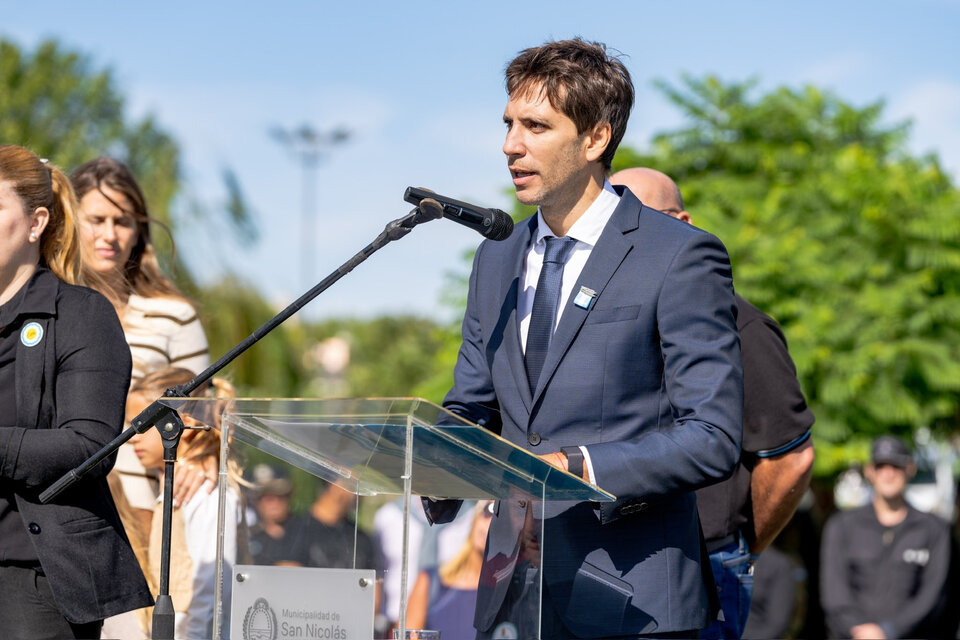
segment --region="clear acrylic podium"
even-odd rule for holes
[[[318,486],[329,483],[356,496],[402,496],[402,527],[397,532],[406,551],[411,517],[411,496],[425,496],[439,499],[496,500],[497,516],[517,519],[517,540],[489,540],[486,559],[519,572],[525,566],[526,583],[522,603],[512,608],[503,621],[498,621],[500,637],[539,637],[541,579],[539,575],[544,503],[552,501],[612,501],[614,496],[546,463],[521,448],[422,399],[229,399],[163,398],[162,403],[204,424],[220,425],[222,432],[220,458],[220,514],[217,535],[217,590],[213,624],[213,638],[246,637],[239,629],[230,630],[230,596],[237,577],[230,559],[223,556],[224,527],[237,526],[226,512],[228,460],[266,462]],[[354,528],[352,536],[341,536],[338,549],[330,554],[337,566],[357,570],[358,532]],[[273,606],[273,626],[286,624],[281,618],[287,611],[281,606]],[[418,569],[408,565],[404,550],[400,584],[406,585],[407,573]],[[406,588],[401,588],[400,612],[406,611]],[[241,552],[236,564],[252,564]]]

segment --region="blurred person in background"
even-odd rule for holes
[[[358,530],[355,521],[357,496],[334,484],[319,479],[320,485],[316,498],[305,515],[294,520],[288,527],[288,544],[284,550],[285,554],[278,559],[284,563],[310,567],[332,568],[377,569],[377,560],[375,548],[372,538],[362,530]]]
[[[161,270],[151,238],[151,218],[144,194],[130,170],[119,161],[101,156],[82,165],[72,172],[70,178],[79,202],[79,229],[83,261],[99,278],[95,287],[111,301],[121,322],[132,360],[131,385],[148,373],[169,366],[178,366],[199,374],[209,363],[207,341],[194,306]],[[133,531],[150,530],[153,506],[160,489],[155,475],[146,471],[135,456],[131,445],[127,443],[118,449],[116,465],[108,480],[116,500],[122,493],[129,508],[121,510],[124,526],[135,545],[139,537]],[[178,504],[187,500],[216,473],[211,468],[181,467],[175,477],[175,499]],[[105,637],[133,637],[139,633],[136,619],[127,616],[105,621]]]
[[[132,384],[148,373],[169,366],[178,366],[199,374],[209,363],[207,341],[194,306],[161,270],[151,239],[151,216],[142,190],[127,167],[114,159],[101,157],[81,165],[71,173],[71,180],[79,201],[79,226],[83,260],[99,276],[101,292],[111,300],[121,321],[132,359],[131,380]],[[148,528],[159,488],[154,476],[146,473],[128,444],[120,448],[114,473],[131,507],[136,509],[142,525]],[[180,502],[213,474],[197,468],[177,474],[181,492],[176,496]]]
[[[178,639],[206,639],[214,636],[212,625],[217,580],[216,563],[218,536],[219,495],[213,491],[217,488],[221,438],[220,424],[211,424],[209,429],[188,428],[183,431],[177,453],[177,466],[213,467],[214,477],[205,481],[206,487],[189,501],[173,508],[171,531],[170,592],[175,612],[175,634]],[[238,463],[231,459],[228,464],[223,550],[224,574],[231,577],[234,563],[248,563],[246,537],[240,494],[242,472]],[[167,388],[189,382],[195,375],[185,368],[169,367],[149,373],[136,382],[130,391],[126,405],[126,418],[131,421]],[[159,430],[152,428],[131,438],[133,450],[145,468],[162,474],[164,446]],[[146,546],[148,550],[146,572],[155,590],[160,581],[162,530],[162,499],[157,497]],[[198,397],[232,398],[235,394],[232,385],[224,379],[215,377],[209,387],[203,385],[192,394]],[[186,427],[201,426],[196,419],[183,415],[182,419]],[[223,611],[229,611],[229,601],[223,603]],[[142,622],[145,626],[148,621],[144,615]]]
[[[151,216],[141,188],[128,168],[112,158],[101,157],[81,165],[71,173],[71,179],[79,201],[80,234],[84,260],[100,277],[106,288],[103,292],[114,304],[123,325],[133,360],[131,378],[132,383],[151,371],[170,366],[181,367],[197,374],[209,365],[207,341],[195,307],[161,270],[151,237]]]
[[[746,624],[753,595],[753,563],[788,523],[810,483],[815,451],[810,437],[814,416],[807,406],[782,330],[773,319],[738,294],[734,297],[738,305],[737,328],[740,336],[744,378],[743,439],[740,461],[729,479],[697,491],[698,509],[725,620],[714,622],[700,633],[701,638],[740,638]],[[685,210],[680,190],[669,176],[650,168],[630,168],[611,175],[611,184],[623,184],[646,205],[692,225],[692,216]]]
[[[441,631],[442,637],[461,638],[472,638],[477,634],[472,622],[476,603],[477,591],[484,554],[484,550],[495,503],[486,500],[478,502],[475,507],[470,533],[457,556],[441,565],[420,572],[408,601],[406,624],[407,629],[428,629]]]
[[[873,488],[872,502],[862,507],[836,513],[826,522],[821,550],[821,603],[825,613],[830,637],[875,639],[935,637],[944,605],[950,559],[950,537],[948,524],[936,516],[918,511],[907,503],[904,496],[907,482],[917,473],[913,458],[904,442],[897,437],[886,435],[877,438],[872,445],[871,462],[865,469],[865,476]]]
[[[124,397],[130,380],[130,357],[119,322],[109,302],[97,292],[77,285],[94,283],[96,276],[84,268],[80,255],[74,191],[63,173],[22,146],[0,145],[0,617],[3,638],[96,638],[105,617],[153,604],[149,590],[123,530],[105,478],[113,460],[102,463],[47,505],[39,502],[40,493],[114,439],[122,430]]]
[[[418,496],[412,496],[410,503],[407,594],[409,598],[420,571],[432,569],[458,555],[472,528],[474,501],[466,501],[455,519],[448,524],[429,527]],[[402,555],[403,499],[399,498],[384,504],[376,512],[373,523],[380,560],[384,573],[382,606],[378,618],[378,628],[385,633],[390,629],[395,628],[399,618],[400,603]]]
[[[264,565],[281,564],[285,548],[289,543],[287,536],[287,526],[291,517],[291,509],[290,504],[293,486],[288,478],[274,476],[259,484],[254,495],[257,517],[257,523],[251,528],[250,549],[254,563]]]
[[[797,609],[797,592],[798,586],[797,571],[788,555],[771,544],[756,561],[754,565],[754,590],[748,619],[743,632],[743,638],[761,640],[787,637]]]

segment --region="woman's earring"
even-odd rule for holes
[[[37,239],[37,234],[35,233],[31,233],[29,236],[29,240],[32,242],[36,241]]]

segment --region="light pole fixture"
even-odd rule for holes
[[[301,251],[301,263],[300,270],[303,286],[308,289],[313,283],[312,244],[315,238],[317,175],[317,168],[325,150],[330,147],[344,143],[352,137],[351,132],[341,125],[328,131],[320,131],[305,123],[298,127],[287,129],[278,126],[270,129],[270,136],[290,151],[302,169]]]

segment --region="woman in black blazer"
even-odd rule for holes
[[[75,217],[76,200],[67,177],[23,147],[0,145],[0,623],[4,638],[97,638],[104,617],[153,604],[146,583],[125,535],[104,478],[114,460],[99,466],[47,505],[39,503],[39,493],[108,443],[121,431],[130,371],[130,354],[112,305],[101,295],[80,285],[91,281],[81,264]]]

